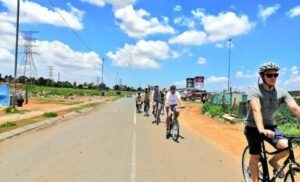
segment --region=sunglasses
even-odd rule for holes
[[[277,73],[273,73],[275,74],[263,74],[265,75],[269,78],[275,77],[276,78],[280,75]]]

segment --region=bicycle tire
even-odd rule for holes
[[[159,108],[160,107],[156,106],[155,119],[157,125],[159,125]]]
[[[179,123],[176,117],[174,116],[173,120],[172,118],[172,123],[171,134],[174,141],[178,141],[179,135]]]
[[[244,179],[245,182],[252,182],[249,166],[249,158],[250,160],[249,148],[250,147],[246,146],[243,152],[242,157],[242,171]],[[260,162],[259,163],[259,181],[263,182],[263,174],[262,169],[261,165],[262,166]]]
[[[300,172],[298,168],[291,168],[293,169],[289,169],[285,176],[284,181],[285,182],[300,182]]]

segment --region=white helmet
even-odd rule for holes
[[[272,70],[279,71],[279,67],[274,63],[272,62],[268,62],[266,63],[265,63],[262,65],[261,66],[259,69],[259,74],[261,74],[268,70]]]

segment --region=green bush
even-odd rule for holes
[[[11,113],[12,111],[12,107],[7,107],[5,110],[6,113]]]
[[[47,112],[42,115],[45,117],[57,117],[57,113],[55,112]]]
[[[9,127],[16,126],[16,123],[11,122],[7,122],[2,124],[1,123],[0,128]]]
[[[222,117],[224,115],[224,111],[222,107],[223,106],[211,104],[207,103],[205,103],[202,108],[202,112],[205,114],[215,117]]]

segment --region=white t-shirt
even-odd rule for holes
[[[174,94],[171,93],[171,91],[169,91],[166,96],[166,98],[168,102],[167,104],[170,105],[176,105],[178,100],[179,102],[181,99],[180,93],[177,91],[176,90]]]

